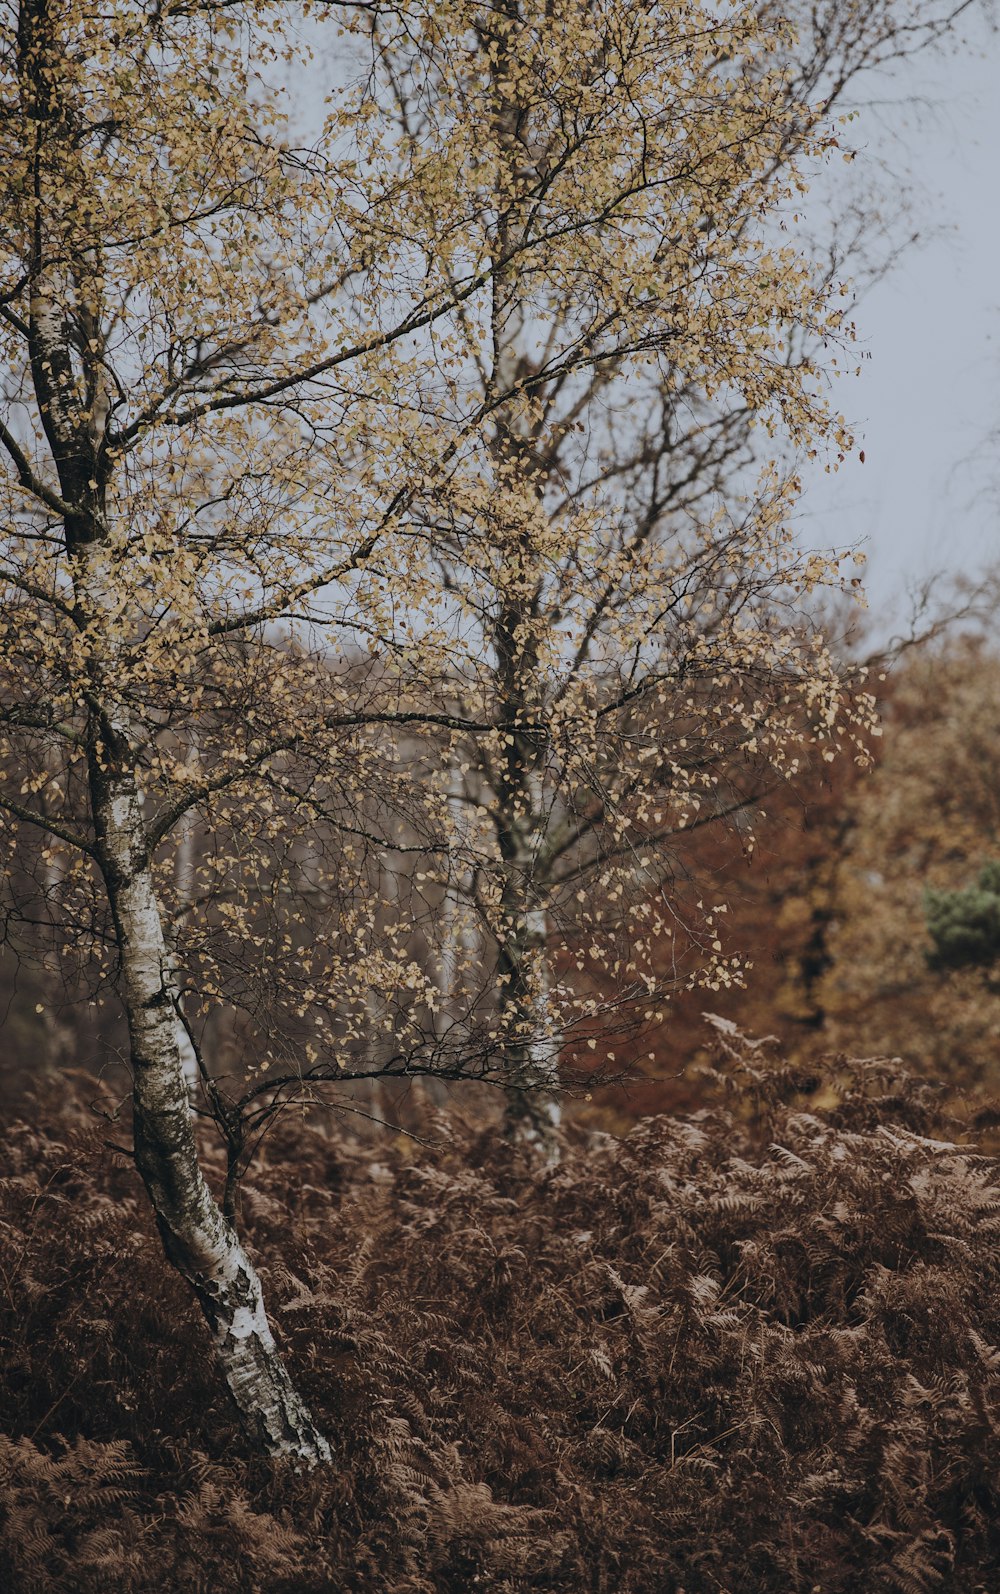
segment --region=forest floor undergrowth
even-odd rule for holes
[[[540,1169],[493,1133],[435,1118],[421,1144],[403,1136],[367,1141],[334,1125],[282,1120],[244,1181],[240,1211],[284,1354],[333,1445],[333,1465],[307,1477],[252,1455],[215,1381],[206,1334],[180,1280],[167,1270],[134,1168],[107,1145],[108,1127],[73,1104],[6,1125],[0,1165],[0,1585],[14,1594],[168,1591],[379,1594],[773,1594],[994,1594],[1000,1586],[1000,1181],[996,1161],[956,1134],[933,1089],[882,1064],[841,1066],[832,1107],[781,1064],[757,1069],[751,1053],[716,1079],[700,1112],[644,1120],[622,1139],[570,1128],[559,1165]]]

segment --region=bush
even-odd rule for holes
[[[839,1594],[995,1590],[1000,1584],[1000,1199],[994,1162],[953,1138],[933,1091],[881,1063],[842,1065],[832,1078],[802,1079],[730,1032],[708,1106],[687,1119],[646,1119],[623,1140],[572,1132],[560,1166],[539,1171],[497,1138],[438,1121],[433,1150],[403,1139],[375,1147],[323,1127],[283,1123],[245,1190],[242,1215],[294,1373],[331,1436],[334,1465],[308,1477],[250,1456],[215,1386],[203,1328],[163,1262],[130,1166],[71,1110],[45,1124],[7,1129],[0,1202],[3,1327],[0,1583],[14,1591],[353,1591],[602,1594]]]

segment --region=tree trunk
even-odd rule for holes
[[[77,126],[59,90],[67,80],[57,0],[36,0],[20,9],[17,34],[18,68],[25,131],[35,155],[27,336],[32,384],[59,484],[66,551],[70,559],[82,670],[81,694],[89,705],[86,744],[95,847],[117,932],[118,986],[129,1026],[134,1089],[134,1156],[151,1201],[167,1256],[191,1286],[211,1329],[219,1364],[247,1431],[268,1453],[314,1463],[330,1459],[330,1448],[289,1380],[266,1319],[259,1279],[232,1226],[218,1207],[200,1170],[184,1066],[185,1050],[163,924],[156,897],[137,783],[143,728],[132,724],[128,706],[129,648],[148,629],[148,619],[129,587],[130,569],[111,538],[106,493],[114,456],[106,446],[110,398],[103,356],[103,280],[88,221],[76,235],[65,217],[79,163]]]
[[[135,1161],[149,1195],[167,1256],[191,1287],[210,1327],[219,1365],[248,1434],[270,1455],[295,1457],[312,1464],[330,1459],[330,1449],[296,1390],[279,1355],[264,1310],[260,1280],[235,1231],[216,1203],[199,1167],[166,944],[145,846],[141,815],[134,775],[107,767],[109,760],[95,752],[91,759],[91,780],[100,859],[117,931],[120,956],[119,989],[128,1020],[134,1084]]]
[[[508,1031],[506,1058],[509,1078],[504,1123],[507,1136],[541,1155],[548,1162],[558,1161],[561,1109],[558,1097],[558,1039],[552,1034],[544,993],[536,987],[544,972],[539,966],[545,959],[544,947],[535,947],[530,942],[513,954],[521,963],[505,985],[501,1009]],[[526,914],[529,928],[537,913]],[[506,962],[512,957],[509,947]]]
[[[548,1162],[558,1161],[561,1111],[557,1093],[559,1040],[553,1030],[549,999],[548,926],[538,878],[544,833],[541,776],[519,762],[518,769],[527,813],[504,828],[501,843],[508,874],[502,907],[507,937],[501,948],[500,1010],[509,1078],[504,1126],[508,1136],[539,1154]]]

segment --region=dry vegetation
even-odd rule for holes
[[[723,1033],[724,1054],[698,1114],[641,1121],[623,1140],[572,1131],[561,1166],[540,1173],[493,1135],[438,1118],[426,1124],[428,1142],[367,1140],[285,1119],[243,1192],[243,1216],[292,1368],[332,1442],[335,1464],[306,1477],[249,1453],[204,1354],[204,1330],[180,1278],[165,1274],[137,1176],[124,1158],[110,1168],[104,1129],[78,1108],[47,1111],[6,1131],[0,1236],[3,1295],[0,1581],[12,1591],[358,1591],[606,1594],[987,1593],[1000,1582],[997,1476],[1000,1457],[1000,1196],[995,1163],[955,1136],[935,1089],[881,1063],[839,1066],[835,1088]]]

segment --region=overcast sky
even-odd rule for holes
[[[922,96],[885,113],[886,124],[897,129],[902,143],[892,160],[908,164],[913,182],[912,219],[925,236],[860,303],[855,314],[861,347],[871,352],[859,378],[845,378],[836,386],[838,407],[854,422],[867,461],[852,457],[836,476],[811,478],[803,507],[803,533],[813,546],[861,543],[870,557],[866,579],[874,624],[880,628],[888,606],[899,608],[906,585],[941,569],[954,574],[975,573],[1000,558],[1000,69],[1000,39],[984,31],[974,45],[950,56],[911,65],[891,91]],[[856,142],[876,147],[882,135],[876,116],[866,116],[852,129]]]

